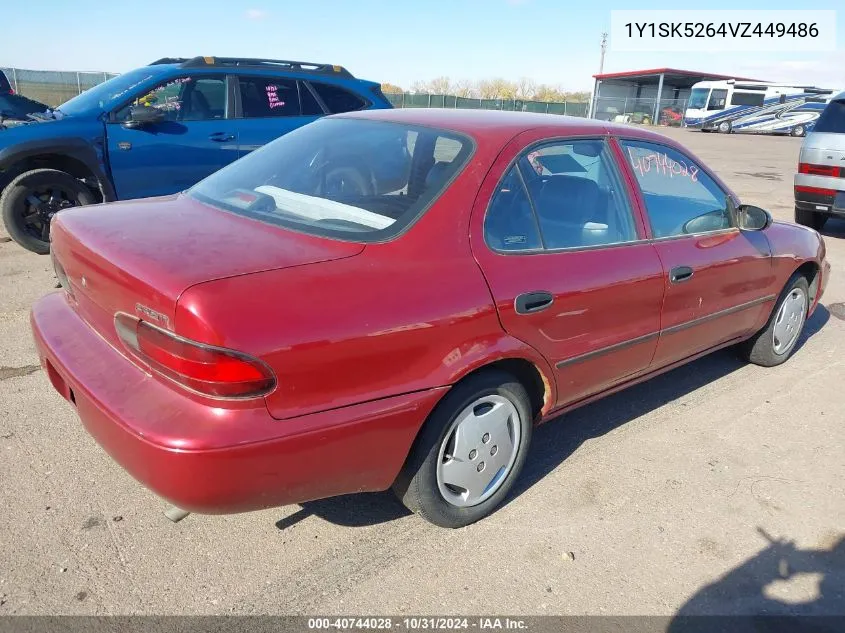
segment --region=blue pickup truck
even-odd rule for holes
[[[377,83],[358,79],[341,66],[281,60],[209,57],[190,58],[165,58],[119,76],[86,91],[51,111],[30,117],[32,122],[0,130],[0,209],[9,236],[30,251],[48,253],[50,218],[64,208],[92,203],[172,194],[186,189],[218,169],[270,141],[329,113],[392,107]]]

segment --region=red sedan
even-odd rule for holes
[[[715,174],[677,143],[643,129],[550,115],[454,110],[383,110],[331,116],[284,136],[176,196],[67,210],[53,220],[52,257],[64,289],[40,299],[32,309],[32,326],[43,366],[56,389],[75,406],[87,430],[137,480],[182,509],[204,513],[239,512],[355,492],[394,489],[406,505],[436,525],[458,527],[487,516],[506,497],[527,458],[533,424],[732,344],[752,362],[770,367],[787,360],[822,294],[829,274],[823,239],[812,229],[772,221],[767,211],[741,203]]]

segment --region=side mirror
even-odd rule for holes
[[[165,112],[157,108],[142,105],[140,106],[132,106],[130,109],[129,117],[123,124],[124,127],[131,129],[139,128],[164,121],[166,117]]]
[[[739,229],[750,231],[758,231],[766,229],[771,225],[773,218],[769,212],[761,208],[750,205],[740,205],[736,210],[736,216]]]

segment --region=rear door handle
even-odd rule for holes
[[[517,314],[528,314],[541,311],[551,306],[554,300],[553,294],[545,291],[536,291],[521,294],[517,296],[514,303]]]
[[[218,132],[210,135],[209,140],[216,142],[223,142],[235,140],[235,136],[232,134],[228,134],[224,132]]]
[[[694,270],[688,266],[678,266],[670,270],[670,283],[680,283],[689,280],[694,275]]]

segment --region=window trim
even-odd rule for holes
[[[726,229],[716,229],[708,231],[659,237],[655,237],[654,229],[652,223],[639,181],[636,178],[629,160],[625,159],[623,163],[623,168],[631,180],[640,210],[648,231],[647,242],[658,242],[695,237],[710,236],[742,230],[736,226],[736,216],[731,212],[731,221],[734,226]],[[645,143],[673,150],[683,156],[698,167],[700,171],[706,174],[726,197],[731,199],[735,207],[739,206],[740,202],[734,193],[725,187],[719,178],[707,167],[698,160],[693,158],[683,149],[663,142],[626,135],[618,135],[613,137],[624,157],[625,146],[624,141]]]
[[[150,92],[162,84],[186,77],[197,80],[201,78],[221,78],[224,83],[226,98],[226,102],[224,108],[224,115],[223,119],[195,119],[182,122],[183,124],[204,121],[212,121],[229,120],[234,118],[235,104],[232,99],[232,94],[229,87],[229,75],[224,72],[197,72],[193,73],[183,71],[165,78],[160,78],[156,81],[150,84],[149,88],[142,88],[111,109],[107,114],[105,118],[108,124],[118,124],[122,125],[125,122],[116,120],[116,114],[126,106],[143,94]]]
[[[606,135],[585,134],[577,135],[548,137],[534,141],[522,148],[508,163],[497,181],[492,194],[486,204],[481,224],[482,236],[485,245],[492,253],[508,256],[535,255],[587,251],[605,248],[617,248],[649,242],[649,236],[642,235],[637,217],[638,212],[637,201],[630,194],[629,187],[625,186],[626,174],[623,168],[620,168],[617,154],[613,149],[613,137]],[[581,140],[598,140],[607,148],[612,170],[615,170],[630,212],[636,235],[636,239],[628,241],[568,247],[546,248],[545,242],[536,212],[533,199],[529,192],[518,161],[539,146],[549,145]],[[504,179],[515,166],[521,182],[531,206],[533,216],[543,247],[521,250],[502,250],[494,247],[488,242],[485,227],[491,205]]]

